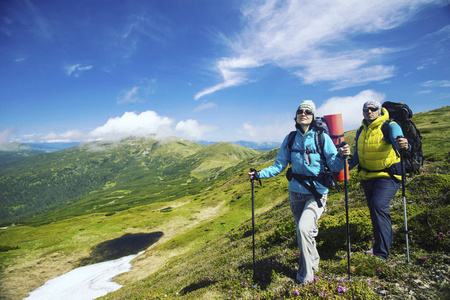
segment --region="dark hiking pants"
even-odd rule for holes
[[[376,178],[368,180],[362,180],[361,182],[364,190],[370,213],[373,229],[374,241],[373,254],[384,259],[387,259],[393,239],[393,233],[389,208],[390,208],[390,203],[398,190],[400,185],[401,184],[396,182],[391,178]]]

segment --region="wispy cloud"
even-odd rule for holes
[[[206,102],[204,103],[203,103],[196,107],[196,109],[194,111],[198,112],[201,111],[212,109],[217,107],[217,104],[210,102]]]
[[[31,21],[32,21],[30,29],[37,35],[46,39],[52,39],[53,37],[52,30],[46,18],[42,16],[41,12],[37,9],[35,5],[29,0],[25,0],[26,5],[27,5],[30,10]]]
[[[139,102],[140,101],[137,95],[139,88],[140,87],[133,87],[132,89],[123,93],[124,94],[120,96],[117,102],[118,102],[118,104],[124,103],[128,103]]]
[[[8,36],[23,34],[22,27],[25,31],[25,34],[31,34],[36,38],[42,40],[52,40],[53,38],[54,31],[46,17],[38,7],[40,5],[35,5],[32,0],[24,0],[20,1],[1,1],[1,13],[8,12],[8,17],[5,13],[0,19],[0,32]],[[17,24],[21,25],[17,31]]]
[[[435,87],[446,88],[450,87],[450,80],[430,80],[425,82],[421,85],[424,87]]]
[[[157,44],[164,45],[171,35],[170,23],[163,15],[153,11],[151,12],[146,12],[146,8],[143,7],[141,14],[133,14],[127,17],[125,21],[117,25],[116,28],[111,31],[112,39],[112,44],[118,53],[120,53],[122,59],[128,59],[134,55],[139,48],[142,39],[149,39]],[[107,48],[112,48],[109,44]]]
[[[27,58],[27,56],[20,56],[14,59],[14,62],[19,63],[24,62]]]
[[[119,96],[117,100],[118,104],[130,103],[143,102],[151,95],[155,93],[156,83],[156,79],[152,79],[144,78],[135,86],[130,89],[123,91]]]
[[[222,76],[223,81],[196,94],[195,100],[225,88],[239,85],[248,82],[248,69],[268,64],[274,64],[296,75],[306,84],[312,84],[321,81],[329,81],[333,90],[362,85],[374,81],[380,81],[394,76],[395,66],[383,64],[383,60],[391,50],[384,47],[369,48],[356,42],[355,37],[365,34],[374,34],[397,27],[407,20],[426,4],[442,1],[404,0],[395,1],[387,0],[368,1],[352,0],[328,0],[306,1],[289,0],[285,1],[268,0],[264,1],[251,1],[243,7],[242,14],[245,29],[236,37],[225,40],[235,55],[231,57],[217,59],[216,67]]]
[[[252,58],[240,57],[242,58],[224,58],[220,60],[217,64],[217,68],[221,74],[224,81],[223,82],[212,87],[206,89],[196,94],[194,98],[196,100],[206,95],[228,87],[235,86],[245,83],[247,80],[246,75],[244,70],[250,68],[261,66],[262,64]]]
[[[74,65],[68,66],[64,69],[66,69],[66,74],[70,76],[73,76],[78,77],[84,72],[93,68],[93,66],[91,65],[83,66],[80,64],[76,64]]]

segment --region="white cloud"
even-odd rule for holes
[[[52,131],[44,136],[40,137],[40,141],[45,142],[51,143],[60,142],[64,142],[81,141],[85,139],[85,136],[81,131],[77,130],[70,130],[63,133],[59,134]]]
[[[340,97],[333,97],[325,101],[323,104],[316,108],[316,116],[320,116],[336,114],[341,114],[343,121],[344,131],[355,129],[359,127],[363,118],[362,111],[363,104],[369,100],[375,100],[381,103],[385,101],[385,95],[371,90],[365,90],[354,96]],[[237,131],[242,140],[257,142],[281,142],[291,130],[295,130],[295,126],[294,117],[295,113],[293,110],[292,114],[288,114],[274,117],[271,122],[266,121],[262,124],[254,124],[251,122],[245,122]]]
[[[342,89],[348,87],[363,85],[372,81],[380,81],[393,76],[394,70],[394,66],[389,66],[377,65],[367,66],[368,62],[380,55],[380,49],[374,49],[367,51],[354,51],[326,57],[327,54],[320,54],[320,52],[312,58],[305,62],[303,71],[293,72],[304,80],[302,81],[307,84],[312,84],[318,81],[331,81],[333,86],[332,90]]]
[[[212,87],[206,89],[196,94],[194,98],[196,100],[204,96],[225,88],[239,85],[244,83],[247,81],[246,77],[246,73],[242,69],[252,68],[257,67],[263,65],[256,60],[252,58],[241,57],[239,58],[224,58],[220,60],[217,64],[217,68],[221,74],[223,79],[223,82]]]
[[[298,76],[307,84],[323,81],[329,81],[335,89],[362,85],[374,81],[380,81],[394,76],[395,66],[383,64],[383,58],[393,50],[382,47],[371,48],[358,44],[354,38],[363,34],[373,34],[397,27],[406,21],[425,5],[442,2],[437,0],[401,0],[397,1],[385,0],[364,1],[358,0],[335,0],[299,1],[295,0],[285,1],[267,0],[265,1],[251,1],[244,6],[242,10],[244,29],[236,38],[225,40],[233,52],[232,57],[218,59],[216,66],[222,77],[223,81],[196,94],[196,100],[206,95],[228,87],[235,86],[248,82],[246,70],[268,64],[275,64]]]
[[[97,140],[117,140],[131,136],[140,137],[149,137],[157,139],[165,139],[171,136],[178,136],[182,138],[193,139],[198,140],[203,139],[205,134],[217,130],[218,127],[201,124],[196,120],[189,119],[185,121],[179,121],[175,126],[175,120],[171,118],[159,115],[155,112],[150,110],[141,113],[131,112],[126,112],[121,116],[109,119],[105,124],[94,129],[89,132],[85,132],[75,129],[60,133],[52,131],[46,134],[32,134],[22,136],[22,142],[89,142]],[[0,132],[0,143],[8,140],[13,131],[11,128]]]
[[[144,137],[150,135],[156,135],[157,138],[163,138],[172,135],[173,131],[171,127],[174,121],[167,117],[159,116],[155,111],[146,111],[139,114],[132,112],[125,112],[122,117],[111,118],[103,125],[91,131],[88,136],[92,139],[118,139],[130,136]]]
[[[8,128],[0,132],[0,144],[10,143],[10,138],[11,136],[14,131],[14,129],[10,128]]]
[[[197,120],[187,119],[189,120],[177,122],[179,123],[175,126],[175,131],[180,132],[182,132],[184,137],[190,138],[195,140],[199,140],[203,138],[204,134],[213,131],[217,130],[217,127],[214,126],[204,125],[199,124]]]
[[[385,100],[385,95],[381,93],[376,92],[372,90],[365,90],[354,96],[342,97],[333,97],[325,101],[321,106],[316,109],[316,115],[319,116],[335,114],[342,114],[343,123],[344,127],[344,131],[352,130],[360,126],[363,118],[362,112],[362,108],[364,103],[369,100],[375,100],[381,103]]]

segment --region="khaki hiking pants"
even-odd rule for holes
[[[314,271],[318,271],[320,257],[316,247],[316,243],[315,238],[318,233],[318,220],[323,212],[326,204],[327,194],[324,194],[321,199],[323,207],[319,208],[313,195],[290,192],[290,206],[294,217],[296,228],[297,240],[300,253],[299,266],[296,278],[301,284],[306,284],[314,279]]]

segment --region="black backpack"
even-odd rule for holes
[[[411,148],[410,150],[403,153],[403,156],[405,163],[406,172],[411,174],[418,173],[423,164],[422,137],[416,126],[411,120],[413,113],[407,104],[400,102],[399,103],[387,101],[381,105],[389,112],[389,120],[382,125],[382,131],[385,138],[386,142],[390,143],[389,134],[389,124],[392,120],[399,124],[403,132],[405,138],[407,138]]]
[[[400,102],[399,103],[387,101],[381,105],[389,112],[389,119],[383,123],[381,129],[383,133],[384,139],[387,143],[391,143],[389,132],[389,124],[394,120],[401,128],[405,138],[407,138],[411,148],[410,150],[403,153],[403,158],[405,162],[405,166],[406,172],[411,174],[418,173],[423,164],[422,137],[416,126],[411,120],[413,113],[407,104]],[[357,142],[360,133],[364,126],[361,126],[357,131],[355,140]]]

